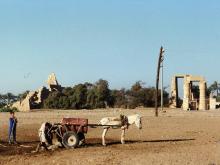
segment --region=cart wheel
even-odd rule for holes
[[[74,148],[78,146],[79,144],[79,138],[77,134],[75,132],[69,131],[70,132],[66,132],[63,136],[63,137],[62,141],[65,148]]]
[[[85,137],[84,133],[80,132],[77,134],[79,138],[79,146],[81,146],[85,144]]]

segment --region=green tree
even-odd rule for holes
[[[86,108],[87,94],[87,88],[85,84],[79,84],[73,87],[73,94],[74,95],[70,96],[70,103],[73,109],[74,108],[79,109]]]
[[[110,90],[109,89],[108,81],[101,79],[99,81],[95,83],[95,91],[97,99],[96,106],[98,108],[104,108],[109,105]]]
[[[51,92],[48,97],[44,102],[44,108],[59,109],[82,109],[86,108],[87,109],[104,108],[108,107],[127,108],[135,108],[139,106],[149,107],[153,107],[155,103],[154,97],[155,93],[155,88],[151,87],[144,87],[142,82],[140,80],[132,85],[131,89],[127,90],[123,89],[117,90],[110,90],[109,87],[108,81],[101,79],[94,84],[92,84],[87,82],[83,84],[79,84],[72,87],[63,88],[61,92],[55,91]],[[164,89],[164,103],[165,105],[169,103],[169,95]],[[160,95],[157,99],[160,100]]]
[[[11,104],[18,100],[18,96],[15,95],[11,93],[7,93],[5,94],[1,94],[0,97],[0,104],[6,106],[4,105],[10,106],[10,104]]]
[[[139,106],[145,106],[146,102],[145,98],[146,92],[142,85],[143,83],[141,81],[137,81],[133,86],[132,84],[131,90],[127,91],[128,97],[128,107],[131,108],[135,108]]]
[[[97,104],[97,97],[95,89],[89,89],[87,92],[86,107],[89,109],[95,109]]]
[[[140,81],[137,81],[133,86],[132,84],[131,91],[133,92],[137,92],[141,90],[142,89],[142,85],[145,84]]]
[[[121,90],[112,90],[111,92],[111,96],[110,103],[111,107],[122,108],[127,108],[127,102],[126,91],[123,87]]]
[[[217,92],[216,93],[217,98],[219,96],[220,84],[220,83],[219,83],[216,81],[214,81],[213,84],[211,84],[208,90],[212,93],[213,93]]]
[[[64,107],[61,107],[62,103],[60,106],[60,97],[64,96],[63,93],[62,93],[58,91],[52,91],[49,95],[47,99],[44,100],[43,106],[44,108],[53,109],[60,109]]]

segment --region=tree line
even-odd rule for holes
[[[72,87],[67,87],[62,89],[62,91],[55,91],[51,92],[45,101],[44,99],[43,108],[56,109],[86,109],[107,108],[109,107],[114,108],[125,108],[148,107],[153,107],[155,103],[154,101],[155,91],[155,87],[144,87],[143,82],[139,81],[132,85],[131,89],[127,89],[123,88],[119,90],[115,89],[111,90],[109,87],[108,81],[100,79],[100,80],[93,84],[87,82],[83,84],[79,84]],[[167,106],[169,102],[169,94],[164,90],[164,102]],[[160,96],[157,98],[160,99]]]

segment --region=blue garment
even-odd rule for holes
[[[16,133],[17,119],[15,118],[11,118],[10,116],[9,121],[9,142],[16,142]]]

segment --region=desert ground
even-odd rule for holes
[[[220,164],[220,111],[193,111],[189,112],[178,109],[172,110],[167,108],[165,113],[160,112],[158,119],[154,117],[154,113],[153,109],[140,109],[132,110],[110,109],[104,110],[82,110],[78,111],[74,110],[55,110],[51,111],[47,110],[42,110],[26,113],[16,113],[19,123],[18,122],[17,135],[18,145],[7,145],[8,125],[9,113],[0,113],[0,164],[12,164],[21,165],[31,164],[36,165],[41,164],[65,164],[69,165],[73,164],[88,165],[116,164],[135,165],[160,164],[177,164],[182,165],[186,164],[201,165],[215,165]],[[135,126],[131,126],[126,132],[126,144],[120,144],[120,130],[110,130],[107,136],[107,141],[108,145],[104,148],[101,144],[101,140],[102,128],[91,129],[91,127],[86,135],[87,145],[80,148],[72,149],[58,149],[54,151],[46,151],[38,153],[31,153],[35,149],[39,141],[37,133],[41,123],[45,121],[58,122],[64,117],[75,117],[88,118],[90,123],[98,123],[102,117],[111,116],[117,116],[122,113],[127,115],[137,113],[142,114],[143,129],[139,130]]]

